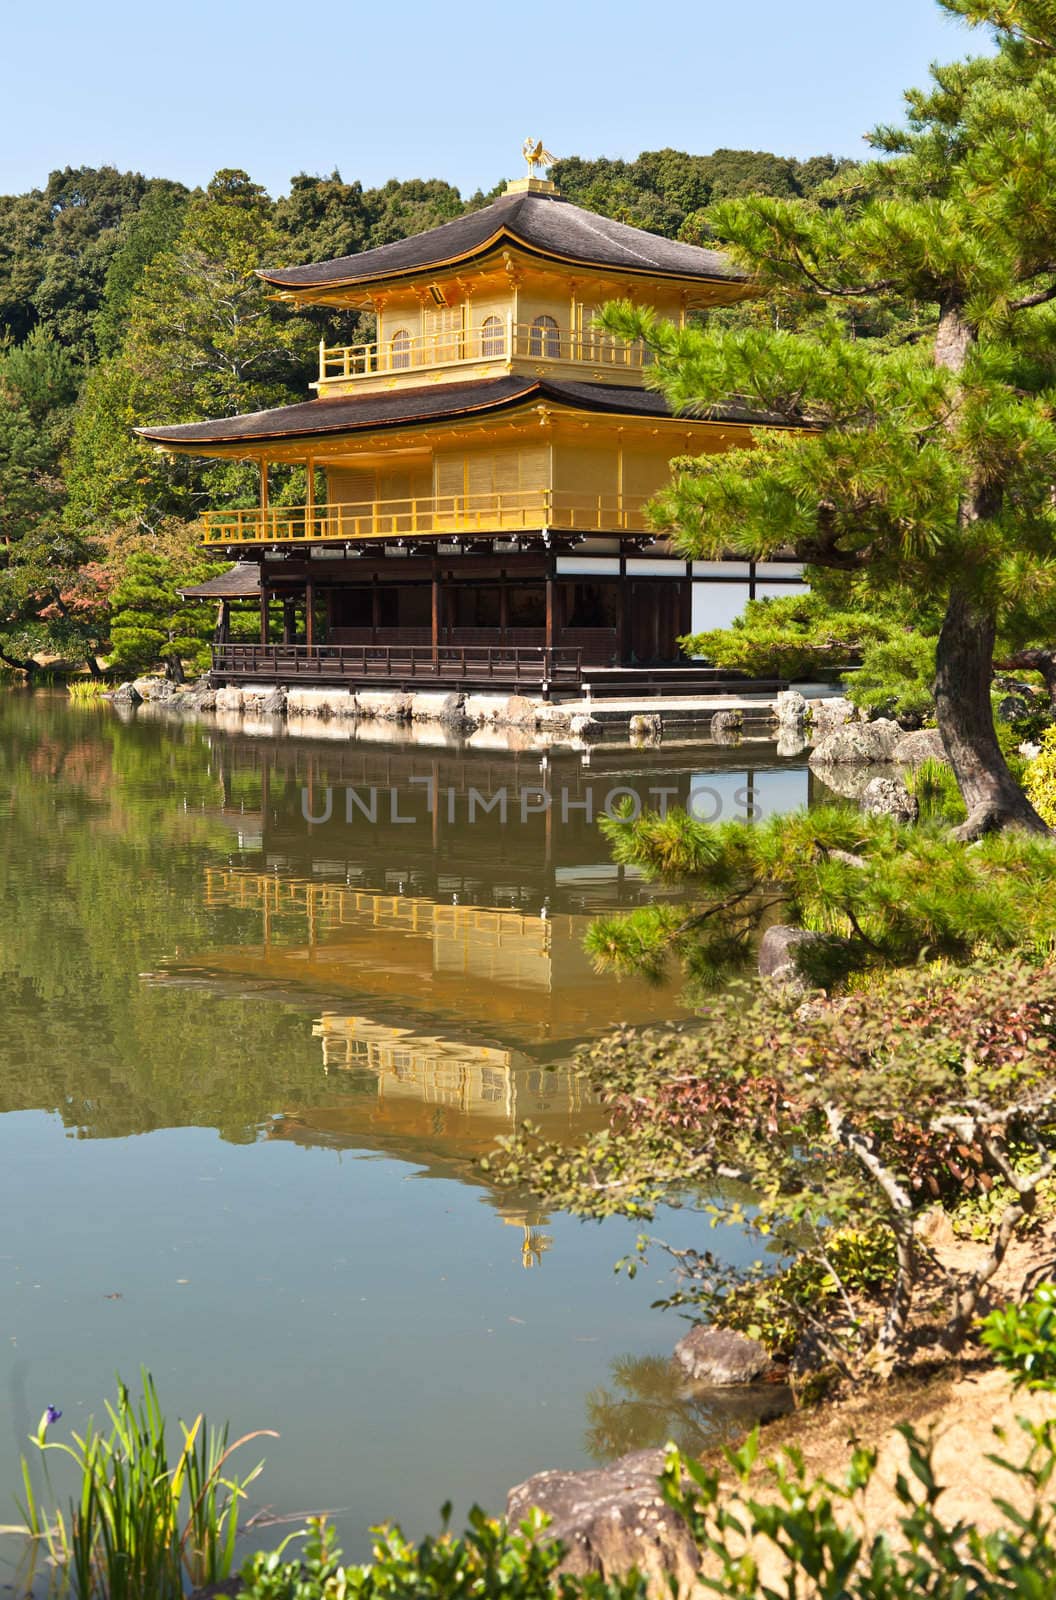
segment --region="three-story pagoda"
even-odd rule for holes
[[[224,601],[214,663],[217,680],[464,684],[615,685],[680,661],[678,637],[732,619],[751,595],[784,591],[801,580],[792,563],[686,562],[648,532],[644,504],[667,480],[672,456],[719,451],[751,442],[752,418],[732,405],[705,418],[674,416],[663,398],[643,385],[647,352],[594,331],[594,312],[609,299],[628,299],[684,324],[688,311],[730,304],[746,295],[746,285],[722,254],[635,229],[569,204],[551,182],[533,176],[513,182],[496,202],[422,234],[345,258],[262,273],[279,297],[294,305],[367,309],[377,318],[374,344],[321,349],[314,399],[260,413],[139,431],[144,439],[176,452],[256,461],[261,495],[254,508],[206,514],[204,546],[239,563],[231,575],[190,591]],[[260,595],[260,645],[232,644],[226,636],[227,599]],[[269,503],[269,468],[303,465],[308,499],[301,508]]]

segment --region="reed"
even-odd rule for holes
[[[106,1403],[109,1430],[97,1429],[91,1417],[82,1435],[71,1431],[70,1442],[48,1438],[48,1430],[62,1414],[49,1407],[31,1441],[41,1453],[50,1507],[35,1493],[28,1459],[22,1456],[24,1526],[11,1530],[42,1544],[52,1565],[67,1578],[78,1600],[182,1600],[185,1582],[195,1588],[224,1581],[233,1570],[241,1500],[262,1469],[262,1461],[242,1478],[231,1472],[232,1456],[254,1438],[278,1436],[268,1429],[251,1432],[229,1444],[227,1426],[211,1429],[201,1413],[190,1426],[179,1423],[182,1441],[170,1465],[164,1416],[151,1375],[142,1371],[143,1398],[136,1404],[119,1378],[117,1404]],[[63,1510],[52,1487],[47,1461],[52,1454],[72,1460],[79,1484]]]
[[[79,702],[95,702],[108,693],[111,686],[103,680],[86,678],[70,681],[67,685],[67,692],[71,700]]]

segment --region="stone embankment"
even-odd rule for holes
[[[783,721],[779,703],[769,696],[699,696],[597,700],[586,694],[579,700],[545,701],[541,697],[507,693],[428,690],[410,692],[377,688],[290,687],[260,684],[214,688],[206,680],[180,686],[150,675],[122,685],[111,697],[116,706],[128,708],[144,703],[175,711],[210,712],[249,719],[283,718],[289,732],[342,738],[364,723],[384,727],[445,730],[447,734],[479,739],[490,736],[582,745],[606,736],[642,744],[658,743],[666,734],[705,736],[721,743],[736,743],[747,734],[765,737],[776,729],[780,753],[796,755],[808,742],[795,720]],[[794,698],[808,709],[808,725],[826,703],[824,686],[818,686],[814,699]]]

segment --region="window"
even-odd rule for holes
[[[483,357],[501,356],[505,354],[505,331],[502,319],[495,314],[486,318],[481,326],[481,353]]]
[[[534,319],[531,325],[529,341],[529,355],[556,358],[560,358],[560,334],[558,325],[555,319],[547,314]]]
[[[405,369],[411,367],[411,335],[406,329],[399,329],[393,335],[390,342],[391,364],[392,369]]]

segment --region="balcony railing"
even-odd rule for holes
[[[570,492],[528,490],[479,495],[437,496],[345,504],[314,508],[277,506],[207,512],[202,519],[202,543],[213,546],[299,542],[347,542],[415,537],[454,538],[467,535],[502,535],[550,529],[584,534],[646,531],[643,496],[593,496]]]
[[[298,645],[230,643],[213,647],[213,673],[229,680],[300,682],[307,680],[327,682],[378,680],[385,682],[442,680],[458,682],[548,685],[577,683],[582,673],[582,652],[579,647],[526,648],[501,647],[386,645]]]
[[[651,353],[641,342],[628,343],[586,329],[573,332],[514,321],[509,317],[492,325],[352,346],[320,347],[320,382],[348,379],[514,357],[550,361],[572,362],[639,373],[652,360]]]

